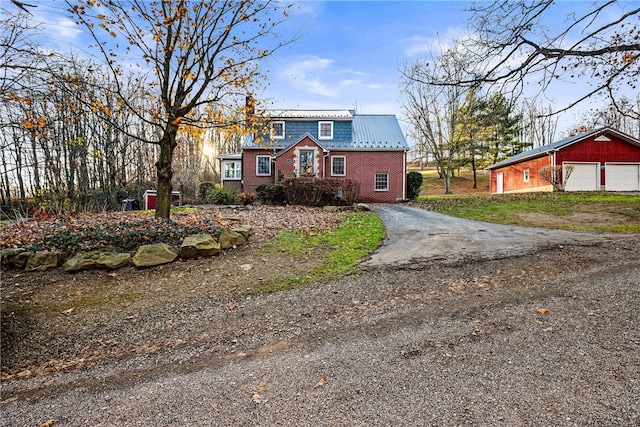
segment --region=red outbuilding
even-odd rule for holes
[[[487,167],[491,175],[491,193],[503,193],[545,191],[553,191],[553,185],[541,177],[540,170],[545,167],[557,168],[559,172],[557,179],[564,184],[565,191],[640,191],[640,140],[608,127],[579,134],[563,140],[524,152]]]

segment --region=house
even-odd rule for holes
[[[491,193],[526,192],[541,191],[553,191],[552,185],[540,177],[539,172],[541,168],[548,166],[561,168],[560,181],[566,175],[567,167],[572,167],[565,184],[565,191],[640,191],[640,140],[608,127],[605,127],[576,135],[535,149],[529,150],[487,167],[491,177]]]
[[[256,135],[250,133],[242,143],[242,153],[221,156],[222,186],[231,186],[246,192],[255,192],[256,187],[262,184],[279,182],[289,177],[352,179],[360,183],[359,201],[366,202],[392,203],[405,198],[406,180],[406,155],[409,147],[395,115],[368,115],[358,114],[351,110],[271,110],[266,112],[266,131]]]

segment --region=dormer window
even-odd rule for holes
[[[272,122],[271,126],[272,132],[272,138],[277,139],[284,139],[285,137],[285,122],[283,121],[275,121],[277,122]]]
[[[318,137],[320,140],[324,140],[333,139],[333,122],[331,121],[320,121],[318,124]]]

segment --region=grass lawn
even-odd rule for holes
[[[298,231],[282,231],[272,240],[265,243],[262,248],[263,256],[276,252],[281,252],[293,257],[299,257],[301,263],[310,256],[324,261],[311,266],[304,274],[293,275],[285,280],[280,280],[265,284],[258,289],[258,293],[268,293],[280,290],[301,287],[307,284],[320,280],[343,275],[356,271],[358,263],[367,255],[379,247],[385,236],[385,227],[379,216],[373,213],[355,213],[346,215],[340,225],[327,232],[309,235]]]
[[[603,193],[527,193],[523,194],[481,195],[475,194],[421,197],[412,204],[426,209],[453,216],[494,223],[568,230],[629,233],[640,233],[640,196]]]

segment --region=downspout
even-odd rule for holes
[[[273,177],[273,184],[277,184],[278,175],[278,171],[276,169],[276,162],[275,158],[270,156],[270,161],[273,166],[272,165]]]
[[[274,178],[273,184],[277,184],[278,176],[278,172],[275,167],[276,165],[276,160],[273,156],[275,153],[275,149],[272,149],[272,154],[270,157],[270,161],[273,166],[272,168],[273,174],[273,180]]]
[[[553,190],[551,191],[555,191],[555,187],[557,183],[555,182],[556,178],[555,167],[556,169],[556,151],[551,151],[550,156],[551,154],[551,174]]]
[[[327,160],[329,156],[330,152],[328,150],[323,156],[323,175],[322,177],[323,179],[326,178],[326,166]],[[346,174],[346,169],[345,172]]]
[[[402,196],[402,200],[406,200],[406,196],[407,176],[407,150],[403,150],[403,177]]]

